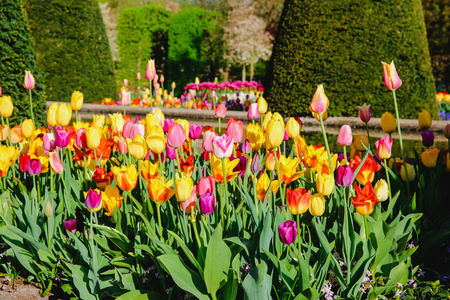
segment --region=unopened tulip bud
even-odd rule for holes
[[[318,85],[317,89],[313,97],[310,107],[310,111],[314,113],[321,114],[325,112],[328,108],[329,104],[329,100],[327,96],[325,94],[324,89],[322,84]]]
[[[31,119],[27,119],[22,122],[21,127],[20,126],[22,136],[26,139],[30,139],[33,134],[35,129],[33,121]]]
[[[278,228],[279,236],[281,242],[288,245],[293,243],[296,240],[298,232],[297,229],[297,223],[294,221],[289,220],[280,224]]]
[[[176,83],[174,82],[172,82],[171,87],[173,89],[177,88],[176,87]]]
[[[366,105],[366,102],[364,105],[360,106],[358,106],[359,112],[359,116],[361,120],[365,123],[367,123],[369,122],[371,118],[370,109],[371,105]]]
[[[35,80],[33,76],[30,71],[26,71],[24,84],[25,88],[29,90],[34,89],[35,85]]]
[[[402,82],[398,75],[393,61],[389,64],[382,62],[384,73],[384,80],[386,88],[390,90],[395,90],[399,88],[402,84]]]
[[[243,153],[247,153],[247,154],[251,152],[251,146],[248,140],[245,140],[242,144],[242,151]]]
[[[247,117],[250,119],[258,119],[260,116],[259,112],[258,103],[251,103],[249,107]]]
[[[70,123],[72,116],[72,109],[71,105],[63,103],[61,103],[58,107],[57,111],[56,112],[56,121],[59,125],[64,127],[68,125]]]
[[[341,146],[350,146],[352,143],[353,139],[351,127],[348,125],[343,125],[340,130],[337,139],[337,144]]]
[[[141,79],[141,75],[139,71],[137,74],[137,78],[136,76],[137,80],[139,80]]]
[[[293,139],[294,139],[299,136],[300,132],[300,124],[293,118],[289,118],[288,122],[286,124],[286,132],[289,137]]]
[[[360,151],[364,151],[369,147],[369,143],[367,135],[363,135],[363,134],[361,135],[356,135],[354,138],[354,142],[353,142],[355,146],[356,150]]]
[[[309,212],[314,216],[322,216],[325,211],[325,201],[324,197],[321,193],[317,193],[313,195],[312,194],[309,204]]]
[[[391,113],[387,112],[386,112],[382,115],[381,120],[381,126],[383,131],[389,134],[393,133],[396,129],[396,120],[394,116]]]
[[[256,152],[252,160],[251,166],[251,170],[253,173],[257,173],[261,170],[259,154],[257,153]]]
[[[388,185],[384,179],[381,179],[377,181],[374,187],[374,191],[377,198],[379,202],[382,202],[388,199],[389,195],[389,189]]]
[[[266,100],[262,97],[259,97],[257,101],[258,106],[259,114],[262,115],[266,113],[268,109],[268,105]]]
[[[422,138],[422,142],[425,147],[429,147],[433,145],[434,143],[434,133],[431,131],[423,131],[422,133],[421,131]]]
[[[82,107],[84,101],[84,97],[82,93],[78,91],[74,91],[72,94],[71,99],[71,106],[72,110],[77,111],[79,111]]]
[[[4,96],[0,97],[0,115],[5,118],[8,118],[12,115],[14,107],[10,96]]]
[[[422,130],[427,130],[431,127],[432,123],[432,119],[431,115],[427,110],[423,110],[419,115],[418,120],[419,128]]]
[[[422,152],[421,155],[421,160],[425,167],[428,168],[432,168],[436,167],[437,158],[438,158],[440,152],[438,149],[434,148],[432,149],[428,149]]]
[[[276,165],[274,153],[275,152],[271,151],[266,155],[265,162],[265,166],[268,171],[274,171],[275,169],[275,165]]]
[[[46,217],[51,217],[53,213],[53,211],[50,201],[47,201],[45,208],[44,213]]]
[[[415,180],[416,174],[414,166],[411,165],[407,163],[406,165],[408,176],[408,181],[411,182]],[[406,167],[402,166],[400,172],[400,173],[402,180],[406,182],[407,178],[406,177],[405,168]]]

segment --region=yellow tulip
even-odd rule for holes
[[[12,115],[14,107],[10,96],[4,96],[0,97],[0,115],[5,118],[8,118]]]
[[[121,208],[123,196],[120,193],[120,191],[117,186],[113,187],[109,185],[108,185],[102,193],[102,204],[105,209],[105,215],[110,216],[112,215],[115,208],[116,207]]]
[[[171,198],[175,193],[175,191],[171,188],[173,183],[173,179],[166,183],[166,180],[164,176],[160,177],[158,177],[147,180],[149,195],[151,200],[160,205],[162,204]]]
[[[295,158],[287,157],[287,158],[283,155],[281,155],[279,161],[279,165],[281,180],[282,183],[287,184],[293,181],[298,179],[304,172],[302,172],[298,171],[298,169],[300,158]]]
[[[268,124],[266,130],[265,139],[266,147],[269,149],[278,148],[276,147],[280,146],[283,141],[284,135],[284,123],[283,123],[278,120],[271,119]]]
[[[411,165],[407,163],[406,165],[408,176],[408,181],[410,182],[415,180],[416,174],[414,166]],[[405,168],[402,164],[401,168],[400,173],[402,180],[406,182],[407,179],[405,171]]]
[[[396,128],[396,120],[394,116],[391,113],[387,112],[386,112],[382,115],[381,120],[381,126],[383,131],[389,134],[395,132]]]
[[[74,91],[72,94],[71,99],[71,104],[72,110],[77,111],[79,111],[82,107],[84,101],[84,97],[82,93],[78,91]]]
[[[51,104],[48,110],[47,115],[47,121],[48,125],[54,128],[58,126],[58,125],[56,121],[56,113],[58,108],[58,104],[56,103],[52,103],[54,104]]]
[[[421,155],[421,160],[425,167],[427,168],[431,168],[436,167],[437,158],[438,158],[440,152],[438,149],[434,148],[432,149],[428,149],[422,152]]]
[[[15,147],[11,146],[0,145],[0,177],[4,177],[7,173],[9,169],[10,166],[15,163],[16,160],[20,153],[20,151],[16,150]]]
[[[316,187],[318,192],[325,196],[327,196],[331,194],[333,190],[335,183],[334,176],[330,174],[323,173],[321,174],[317,174],[316,179]]]
[[[223,183],[224,181],[222,163],[222,159],[218,159],[214,154],[211,154],[211,163],[213,174],[213,176],[218,183]],[[239,169],[238,171],[233,171],[239,162],[239,158],[232,161],[231,162],[229,158],[224,158],[225,166],[225,171],[227,182],[228,182],[234,179],[240,173]]]
[[[261,147],[265,140],[265,136],[259,124],[253,124],[251,123],[246,126],[245,131],[245,138],[248,140],[253,151],[258,151]]]
[[[267,126],[269,122],[272,118],[272,114],[273,113],[269,112],[264,116],[263,123],[263,130],[265,131],[267,128]]]
[[[86,132],[86,137],[87,145],[89,148],[94,150],[99,147],[101,140],[101,132],[99,128],[97,127],[89,127]]]
[[[121,190],[130,191],[134,189],[136,187],[138,179],[138,173],[134,164],[133,162],[128,168],[125,164],[120,168],[114,165],[111,169],[114,175],[114,178],[117,184]]]
[[[376,183],[374,187],[374,191],[379,202],[382,202],[388,199],[389,195],[389,189],[388,185],[384,179],[379,179]]]
[[[189,199],[191,195],[193,189],[194,183],[191,177],[183,177],[177,179],[175,185],[175,193],[176,197],[179,202],[183,202]]]
[[[354,141],[353,143],[357,151],[364,151],[369,147],[369,143],[368,136],[363,134],[359,135],[354,136]]]
[[[159,116],[155,113],[150,113],[152,114],[147,114],[145,118],[145,125],[146,135],[148,136],[150,133],[153,127],[156,126],[162,127],[160,120],[158,117]]]
[[[262,115],[266,113],[268,109],[268,105],[266,101],[263,97],[259,97],[257,101],[258,105],[258,110],[260,115]]]
[[[259,179],[256,179],[256,195],[259,200],[262,201],[264,200],[268,189],[270,184],[270,191],[274,192],[274,194],[276,194],[278,190],[279,186],[279,182],[278,180],[274,180],[271,182],[269,177],[266,173],[262,173]],[[270,198],[270,193],[267,199],[268,201]]]
[[[140,161],[141,174],[144,179],[151,179],[157,177],[158,177],[159,169],[158,170],[159,162],[154,164],[151,161],[147,160],[140,160],[139,163]]]
[[[312,195],[309,203],[309,210],[312,216],[322,216],[325,211],[325,201],[324,197],[321,193],[317,193]]]
[[[430,112],[426,111],[428,110],[423,110],[419,115],[418,120],[419,126],[421,130],[428,130],[431,126],[432,122],[432,118]]]
[[[151,149],[154,153],[159,154],[160,154],[165,150],[166,144],[164,132],[162,127],[158,125],[154,125],[147,134],[146,142],[149,149]]]
[[[98,127],[103,127],[105,123],[105,115],[93,115],[93,126]]]
[[[56,113],[56,122],[60,125],[64,127],[68,125],[70,123],[72,116],[72,109],[70,105],[63,103],[61,103],[58,107]]]
[[[111,123],[111,127],[112,131],[120,134],[123,130],[123,129],[125,122],[121,113],[114,113],[113,115],[109,114]]]
[[[146,155],[148,150],[147,148],[147,144],[143,136],[139,134],[137,134],[132,142],[128,143],[128,150],[133,157],[138,160],[143,159]]]
[[[300,133],[300,126],[298,122],[293,118],[289,118],[288,122],[286,124],[286,132],[289,137],[293,139],[295,139]]]
[[[0,141],[5,141],[9,136],[9,129],[7,125],[0,125]]]
[[[33,121],[31,119],[27,119],[23,121],[20,128],[22,136],[27,139],[31,138],[33,134],[35,129]]]

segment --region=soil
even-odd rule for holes
[[[28,300],[35,299],[46,300],[50,299],[51,294],[44,297],[41,297],[39,293],[40,289],[34,285],[30,284],[31,283],[26,282],[22,279],[15,280],[15,289],[11,288],[13,287],[12,281],[4,282],[4,278],[0,276],[0,300]]]

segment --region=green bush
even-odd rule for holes
[[[24,118],[31,118],[29,106],[29,93],[24,87],[25,70],[30,70],[34,76],[36,83],[36,87],[32,90],[34,115],[38,126],[42,125],[45,118],[42,112],[46,110],[45,103],[45,99],[43,91],[43,86],[39,69],[36,64],[36,58],[33,46],[33,42],[30,36],[26,18],[22,9],[22,5],[21,1],[13,0],[15,1],[2,1],[0,8],[0,23],[2,27],[0,31],[0,85],[4,95],[11,96],[15,107],[13,115],[10,119],[10,125],[19,124]]]
[[[169,36],[169,77],[170,81],[175,81],[178,87],[184,87],[187,83],[194,82],[196,75],[202,80],[214,81],[214,77],[218,76],[219,70],[223,65],[223,25],[226,21],[220,13],[198,8],[184,8],[178,13],[172,16],[170,21]]]
[[[436,116],[435,92],[421,1],[415,0],[390,1],[386,0],[375,1],[367,0],[354,1],[350,0],[316,1],[286,0],[271,61],[271,65],[268,69],[269,82],[266,86],[267,98],[271,109],[286,115],[310,115],[309,106],[317,85],[323,83],[326,93],[330,100],[329,116],[357,116],[357,106],[366,102],[372,105],[372,115],[380,117],[384,111],[395,111],[391,93],[384,87],[382,61],[390,63],[393,59],[403,84],[397,91],[397,95],[401,117],[416,118],[422,109],[429,109]]]
[[[147,86],[148,82],[144,77],[148,59],[155,59],[156,68],[158,75],[164,74],[167,79],[168,41],[168,36],[169,20],[171,13],[163,8],[156,5],[148,5],[150,6],[130,7],[121,10],[117,26],[118,34],[119,60],[117,67],[119,79],[128,79],[131,85],[136,85],[136,75],[139,71],[143,79],[141,85]]]
[[[116,97],[117,92],[112,59],[103,21],[97,0],[81,0],[77,1],[69,0],[27,0],[26,9],[29,18],[32,35],[35,42],[38,65],[42,71],[48,101],[69,101],[73,90],[81,91],[85,97],[85,102],[95,102],[107,97]]]

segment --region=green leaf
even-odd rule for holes
[[[316,289],[312,288],[310,288],[304,291],[300,294],[295,297],[294,300],[306,300],[319,299],[319,295],[320,296]]]
[[[195,257],[193,254],[189,249],[181,238],[175,233],[173,231],[167,230],[169,234],[170,234],[174,237],[178,244],[191,262],[197,269],[200,273],[200,274],[203,278],[203,269],[195,258]],[[193,226],[197,225],[194,222]],[[201,249],[198,250],[201,251]]]
[[[69,268],[72,273],[72,277],[74,286],[78,291],[80,295],[81,299],[91,300],[91,299],[95,300],[96,298],[94,295],[89,292],[90,288],[89,287],[89,281],[87,276],[85,275],[89,273],[89,269],[81,266],[79,265],[75,265],[70,263],[66,263],[67,267]]]
[[[202,299],[209,300],[206,291],[206,287],[200,275],[189,268],[183,263],[181,259],[178,255],[168,254],[163,255],[156,257],[160,263],[164,268],[172,277],[175,283],[182,289],[192,294],[199,299],[202,300]]]
[[[102,231],[103,234],[112,242],[124,253],[132,252],[133,248],[131,243],[127,236],[115,229],[110,227],[101,225],[93,224],[92,226]]]
[[[220,223],[216,228],[208,244],[205,262],[204,275],[205,283],[209,294],[214,295],[220,287],[222,282],[226,280],[228,276],[229,268],[231,261],[231,252],[223,240],[222,235],[222,228]]]
[[[270,293],[272,286],[272,280],[271,276],[267,274],[268,268],[265,262],[261,262],[258,266],[251,270],[249,274],[245,278],[242,285],[245,293],[245,299],[256,299],[260,300],[271,299]]]
[[[121,295],[115,299],[118,300],[157,300],[162,298],[160,294],[152,291],[142,290],[134,290]]]

